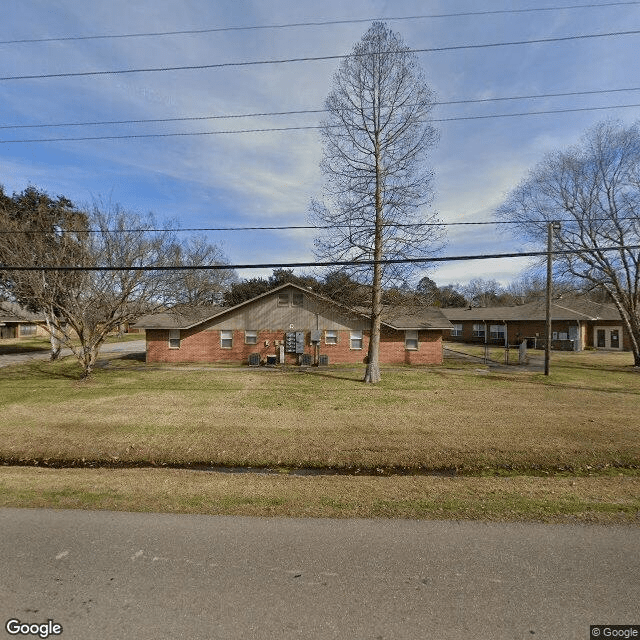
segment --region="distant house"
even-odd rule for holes
[[[499,344],[519,344],[524,340],[532,347],[543,347],[545,338],[546,305],[544,299],[519,306],[455,308],[443,309],[443,313],[453,325],[449,340],[454,341]],[[560,349],[581,350],[587,347],[612,350],[631,350],[631,343],[618,311],[614,304],[599,304],[583,298],[560,298],[552,302],[551,309],[552,331],[552,348]]]
[[[33,337],[39,335],[48,335],[44,327],[45,323],[44,315],[32,313],[27,311],[18,304],[7,302],[0,302],[0,339]]]
[[[311,364],[319,361],[331,363],[360,363],[365,361],[369,343],[369,320],[364,313],[347,308],[298,285],[286,284],[231,308],[216,307],[176,309],[140,318],[135,326],[146,331],[147,362],[233,362]],[[451,325],[438,308],[418,308],[397,310],[385,309],[381,333],[380,362],[392,364],[438,364],[442,362],[442,332],[451,330]]]

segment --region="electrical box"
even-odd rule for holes
[[[304,353],[305,341],[305,332],[295,332],[296,342],[295,354],[300,354]]]
[[[290,353],[296,353],[296,332],[287,332],[285,335],[285,339],[284,344],[285,348],[285,352]]]
[[[322,331],[318,330],[315,330],[311,331],[311,343],[316,344],[321,342],[322,335]]]
[[[305,332],[287,332],[285,335],[285,352],[289,353],[293,353],[300,354],[304,352],[305,340]]]

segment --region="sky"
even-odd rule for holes
[[[103,0],[26,0],[4,6],[0,32],[0,182],[10,194],[32,185],[53,195],[64,195],[76,203],[111,202],[140,213],[153,212],[159,221],[174,219],[184,228],[306,225],[310,199],[322,196],[321,141],[317,130],[52,142],[5,142],[11,140],[205,132],[318,125],[321,115],[311,114],[173,122],[53,127],[24,127],[28,125],[213,116],[321,109],[340,60],[327,60],[140,73],[7,80],[16,76],[233,63],[348,54],[375,19],[383,19],[412,49],[428,49],[640,30],[640,2],[620,2],[612,6],[556,9],[576,5],[611,4],[611,0],[393,0],[308,1],[304,0]],[[601,120],[613,118],[629,124],[640,118],[640,103],[639,33],[541,43],[425,52],[415,54],[439,102],[618,89],[611,93],[434,106],[433,115],[440,139],[427,158],[435,173],[433,209],[444,223],[491,221],[496,207],[547,153],[578,143],[585,131]],[[231,264],[312,262],[314,231],[308,230],[209,232],[209,240],[223,248]],[[524,258],[442,263],[416,272],[416,279],[426,274],[441,286],[482,278],[506,284],[517,278],[529,262]],[[524,251],[530,249],[499,225],[447,227],[447,256]],[[143,37],[70,39],[35,42],[8,41],[213,29],[224,31]],[[520,116],[506,114],[613,106],[617,108]],[[239,271],[242,277],[269,276],[270,269]],[[330,21],[361,21],[327,25],[271,26]],[[529,13],[515,10],[557,8]]]

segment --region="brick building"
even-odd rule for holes
[[[0,303],[0,339],[33,337],[48,335],[44,327],[45,323],[45,319],[43,315],[30,312],[16,304],[4,301]]]
[[[525,338],[530,347],[544,347],[546,315],[546,305],[544,299],[519,306],[459,308],[442,309],[443,313],[453,325],[453,329],[446,339],[453,341],[498,344],[520,344]],[[631,350],[630,337],[614,304],[599,304],[583,298],[560,298],[553,301],[551,306],[552,348],[575,350],[579,351],[587,347],[612,350]]]
[[[369,337],[369,320],[365,313],[347,308],[298,285],[286,284],[234,307],[181,308],[143,317],[134,325],[146,331],[147,362],[225,362],[246,363],[253,357],[264,363],[312,364],[321,360],[330,363],[360,363],[366,360]],[[390,364],[438,364],[442,362],[442,332],[451,330],[451,325],[438,308],[385,309],[381,333],[380,362]]]

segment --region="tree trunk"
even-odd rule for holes
[[[51,361],[56,361],[60,357],[61,349],[61,342],[58,327],[55,320],[51,320],[48,313],[45,313],[45,319],[47,326],[47,330],[49,334],[51,347],[50,358]]]
[[[380,382],[381,378],[379,363],[380,338],[382,303],[382,276],[383,240],[382,236],[383,220],[382,185],[382,174],[381,157],[379,143],[376,134],[376,149],[375,153],[376,167],[375,212],[375,227],[374,262],[372,288],[372,306],[368,354],[364,382],[374,384]]]

